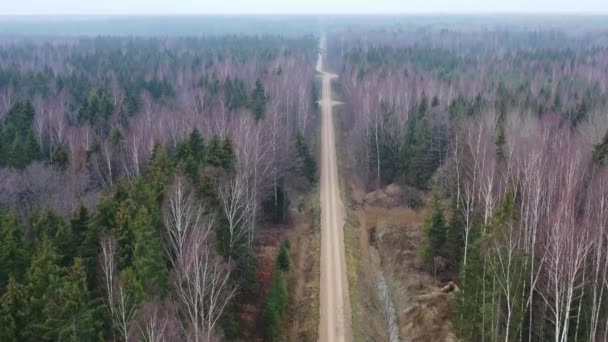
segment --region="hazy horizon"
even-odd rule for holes
[[[498,14],[513,15],[539,14],[554,15],[608,15],[608,1],[597,0],[565,1],[538,0],[533,3],[526,0],[513,0],[507,4],[498,0],[485,1],[475,0],[454,1],[446,0],[412,0],[407,3],[397,0],[379,0],[372,2],[360,0],[351,1],[337,0],[329,2],[321,0],[297,1],[264,0],[255,2],[244,0],[208,3],[209,2],[193,3],[187,0],[176,0],[172,1],[154,0],[147,1],[141,0],[130,1],[110,0],[99,2],[84,2],[77,0],[58,0],[51,2],[43,0],[28,0],[19,2],[9,2],[0,4],[0,16],[151,16],[174,15],[366,15],[494,15]]]

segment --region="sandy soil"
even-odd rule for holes
[[[316,68],[322,79],[322,97],[320,101],[322,116],[322,139],[320,191],[321,199],[321,259],[320,312],[319,341],[325,342],[344,341],[351,341],[352,337],[350,324],[351,319],[345,256],[343,231],[344,223],[344,207],[340,195],[337,166],[332,107],[334,103],[332,99],[331,80],[338,77],[324,70],[323,65],[323,54],[325,46],[325,40],[323,36],[320,43],[320,53]]]

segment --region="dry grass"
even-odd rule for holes
[[[289,235],[291,246],[290,252],[291,266],[288,279],[289,289],[289,307],[286,316],[286,329],[283,339],[287,341],[313,341],[317,339],[319,322],[320,266],[320,207],[318,186],[306,196],[302,203],[311,203],[300,212],[293,213],[294,226]]]
[[[344,240],[351,311],[351,329],[355,341],[386,341],[387,337],[383,314],[383,308],[378,295],[376,285],[376,268],[368,246],[367,231],[358,218],[359,200],[364,194],[360,188],[352,187],[351,183],[352,177],[348,176],[353,173],[351,168],[354,164],[350,154],[351,150],[344,145],[345,138],[344,131],[340,128],[343,124],[341,119],[344,113],[342,108],[339,106],[334,108],[336,131],[336,143],[341,195],[345,210]]]
[[[377,251],[380,264],[392,293],[398,315],[399,330],[401,338],[408,341],[447,341],[452,340],[450,322],[451,304],[453,295],[444,293],[439,290],[442,284],[429,273],[421,267],[419,260],[419,250],[422,243],[422,230],[425,214],[425,210],[418,211],[401,206],[393,207],[360,203],[359,216],[371,243],[371,249]]]

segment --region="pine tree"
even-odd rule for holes
[[[457,201],[455,197],[451,200],[451,208],[452,214],[447,226],[446,237],[446,250],[450,258],[451,265],[458,266],[462,256],[464,245],[464,219],[461,211],[457,207]]]
[[[260,120],[265,116],[266,112],[266,107],[268,99],[264,88],[262,83],[260,79],[257,79],[254,90],[252,92],[250,99],[249,108],[253,114],[256,121]]]
[[[74,212],[70,221],[70,225],[74,240],[75,246],[82,246],[83,242],[85,241],[90,219],[88,209],[81,203],[78,207]],[[80,250],[79,255],[82,257]]]
[[[7,285],[6,290],[0,299],[0,341],[21,341],[25,340],[25,334],[27,323],[30,318],[29,306],[26,287],[20,284],[12,277],[10,277]]]
[[[505,160],[506,156],[506,150],[505,152],[506,144],[506,139],[505,130],[502,124],[498,128],[498,132],[495,143],[496,147],[496,152],[499,159],[500,160]]]
[[[197,166],[203,165],[205,158],[205,148],[204,141],[200,132],[197,128],[194,128],[189,137],[188,142],[189,151],[193,159]]]
[[[97,285],[97,281],[99,274],[99,248],[100,250],[99,237],[104,230],[113,229],[116,225],[116,201],[102,195],[94,213],[86,226],[82,242],[78,247],[78,253],[82,259],[86,270],[87,278],[89,284],[89,288],[92,289]],[[84,220],[84,216],[80,216],[83,212],[79,210],[78,220],[76,219],[77,224],[81,224]]]
[[[283,275],[279,270],[275,270],[267,296],[263,314],[264,314],[264,320],[266,340],[269,341],[277,341],[279,338],[281,316],[284,311],[288,298],[288,293],[287,284]]]
[[[31,161],[41,159],[41,150],[40,145],[35,135],[33,130],[30,130],[27,135],[26,139],[22,159],[23,157],[23,162],[20,163],[18,167],[24,167],[30,164]]]
[[[60,258],[51,240],[45,234],[38,243],[31,263],[26,274],[27,293],[30,300],[30,315],[25,332],[28,336],[35,340],[46,334],[47,332],[45,324],[47,318],[43,311],[49,305],[56,303],[58,292],[62,284],[65,269],[60,266]]]
[[[31,102],[29,100],[24,103],[17,101],[11,108],[7,114],[6,119],[6,125],[14,127],[20,135],[24,136],[32,129],[32,125],[34,121],[35,115],[35,110]]]
[[[120,147],[123,141],[123,135],[119,127],[113,127],[110,132],[109,137],[109,141],[112,147],[116,148]]]
[[[501,160],[505,160],[506,156],[506,152],[505,150],[507,141],[505,132],[506,118],[506,113],[500,112],[498,118],[496,129],[496,133],[497,132],[495,141],[497,157]]]
[[[559,92],[557,92],[555,96],[554,102],[552,106],[552,110],[556,112],[558,112],[562,110],[562,106],[561,99]]]
[[[24,235],[24,227],[18,223],[16,215],[4,215],[0,214],[0,235],[2,239],[0,242],[0,294],[9,278],[12,277],[18,281],[22,281],[26,267],[28,263],[28,252],[25,244]]]
[[[206,159],[209,163],[209,164],[214,166],[218,166],[218,167],[222,165],[222,150],[220,137],[216,136],[213,136],[210,141],[207,150],[207,154]]]
[[[608,131],[607,131],[602,141],[594,146],[593,153],[593,158],[594,162],[600,165],[603,165],[608,164]]]
[[[311,183],[315,181],[316,177],[317,169],[316,161],[310,151],[308,146],[305,141],[304,138],[299,131],[296,135],[295,146],[297,155],[300,160],[301,164],[302,173]]]
[[[60,143],[53,148],[51,159],[50,161],[53,166],[57,169],[61,171],[65,170],[69,163],[69,156],[64,145]]]
[[[118,208],[116,214],[116,226],[114,230],[117,241],[118,249],[118,265],[120,269],[132,266],[133,260],[133,253],[135,242],[135,236],[133,220],[136,212],[136,204],[130,199],[129,199],[122,202]]]
[[[22,168],[26,167],[33,160],[39,159],[41,156],[39,144],[33,131],[33,123],[35,115],[35,111],[33,105],[28,101],[24,103],[17,101],[10,109],[6,116],[4,128],[0,133],[0,143],[1,147],[0,156],[2,159],[1,164]]]
[[[48,209],[42,212],[34,214],[32,218],[32,226],[36,235],[36,239],[40,239],[42,236],[46,236],[50,238],[60,255],[60,261],[61,265],[66,266],[70,263],[73,257],[76,253],[76,248],[70,228],[65,225],[63,218],[51,209]]]
[[[425,237],[423,256],[424,263],[430,267],[433,263],[433,259],[440,254],[444,246],[446,239],[445,219],[438,192],[435,188],[433,192],[428,213],[424,226],[424,239]]]
[[[224,170],[230,172],[234,171],[234,167],[235,159],[234,153],[232,145],[232,141],[229,137],[225,137],[222,142],[221,151],[220,164]]]
[[[483,314],[483,298],[484,294],[482,285],[484,272],[482,258],[480,250],[481,246],[479,238],[475,238],[470,241],[468,250],[466,266],[462,265],[459,276],[459,285],[461,289],[457,294],[454,306],[454,312],[452,316],[455,330],[462,341],[481,341],[482,316]]]
[[[403,148],[404,154],[401,162],[405,171],[406,178],[406,182],[418,187],[426,187],[428,181],[431,177],[437,165],[432,162],[431,147],[431,130],[428,118],[428,100],[424,93],[418,107],[416,114],[409,119]]]
[[[435,95],[432,100],[431,105],[432,107],[436,107],[439,106],[440,102],[438,97]]]
[[[103,341],[103,325],[101,308],[98,302],[94,300],[87,287],[86,272],[81,259],[76,258],[60,289],[58,291],[57,301],[46,306],[44,311],[46,315],[47,319],[44,325],[47,332],[45,336],[48,340],[61,341]]]
[[[153,224],[148,209],[140,207],[133,222],[134,236],[135,240],[133,254],[133,267],[138,277],[141,281],[146,292],[152,296],[157,295],[165,295],[167,288],[167,282],[168,276],[162,246],[157,228]]]
[[[172,166],[166,150],[163,146],[156,144],[152,153],[149,171],[146,176],[145,191],[146,198],[142,199],[151,205],[156,204],[160,204],[162,201],[164,191],[172,173]]]
[[[281,244],[279,254],[277,258],[277,265],[280,270],[286,273],[289,269],[290,260],[289,259],[289,242],[288,240],[284,240]]]

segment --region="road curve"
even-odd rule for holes
[[[322,81],[322,90],[320,102],[322,117],[322,141],[321,164],[320,197],[321,203],[321,246],[320,269],[321,276],[320,293],[320,313],[319,342],[330,342],[351,341],[350,305],[346,267],[343,232],[344,220],[344,207],[340,197],[335,144],[332,108],[334,103],[331,94],[331,80],[338,77],[324,70],[323,65],[323,57],[325,49],[325,37],[323,36],[320,42],[320,50],[316,68]]]

